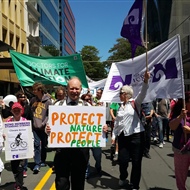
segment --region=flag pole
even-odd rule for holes
[[[184,132],[184,138],[186,144],[187,142],[187,133]],[[184,99],[183,97],[183,108],[186,109],[185,97]],[[186,116],[184,119],[184,127],[186,124]]]
[[[181,78],[182,92],[183,107],[183,109],[187,110],[186,109],[185,94],[185,87],[184,82],[183,67],[182,58],[181,51],[180,36],[179,35],[177,36],[178,40],[179,51],[178,51],[181,62],[180,66],[181,74]],[[187,141],[187,135],[184,131],[185,144]],[[186,116],[184,119],[184,127],[186,124]]]
[[[148,33],[147,35],[148,31],[147,14],[147,0],[144,0],[143,4],[144,2],[144,7],[143,5],[145,12],[145,41],[146,55],[146,71],[148,71]]]

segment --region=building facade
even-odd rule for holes
[[[183,66],[184,76],[185,91],[190,91],[190,17],[189,13],[190,5],[190,1],[188,0],[156,0],[148,1],[148,28],[149,42],[155,42],[159,44],[174,36],[178,33],[180,35]]]
[[[63,10],[61,11],[60,12],[60,48],[61,54],[62,56],[70,54],[75,54],[76,52],[76,47],[75,30],[75,19],[69,4],[68,1],[69,0],[59,0],[60,4],[60,10]]]
[[[41,40],[41,44],[42,48],[53,48],[58,51],[56,53],[61,56],[65,56],[70,54],[74,54],[76,52],[75,37],[75,19],[69,4],[67,0],[56,0],[52,1],[40,0],[42,1],[38,1],[38,12],[40,13],[39,28],[39,35]]]
[[[37,10],[37,0],[31,0],[33,1],[28,0],[26,1],[25,2],[25,15],[26,21],[25,19],[26,27],[25,25],[26,29],[27,40],[26,38],[27,44],[27,53],[31,55],[35,55],[38,56],[39,54],[39,48],[41,44],[41,41],[39,35],[39,22],[40,14]]]
[[[9,1],[5,0],[7,1],[0,1],[0,40],[14,48],[17,51],[23,53],[27,53],[26,29],[25,26],[25,2],[24,0],[14,1]],[[8,48],[5,52],[4,50],[0,52],[0,70],[1,74],[0,76],[0,80],[1,96],[5,96],[7,92],[13,93],[12,91],[18,87],[19,82],[15,73],[14,70],[13,66],[11,66],[11,60],[9,59],[10,55],[9,56]]]
[[[54,49],[53,53],[56,52],[56,56],[57,55],[63,56],[75,53],[76,49],[75,44],[75,19],[69,4],[67,0],[53,0],[49,1],[45,0],[2,0],[0,3],[0,42],[5,43],[9,48],[9,46],[16,51],[22,53],[39,56],[55,56],[52,53],[52,55],[45,50],[47,46]],[[13,94],[20,88],[18,79],[15,73],[8,49],[0,51],[0,70],[2,74],[0,76],[0,86],[1,90],[0,95],[4,96],[7,94]]]
[[[190,1],[188,0],[173,0],[172,3],[171,16],[170,21],[169,34],[168,36],[169,38],[176,35],[176,34],[180,34],[181,44],[182,55],[183,63],[184,77],[185,89],[186,91],[190,91],[190,16],[189,12],[190,8]]]

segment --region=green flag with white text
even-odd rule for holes
[[[10,53],[12,60],[18,79],[20,82],[22,86],[31,86],[36,82],[40,82],[44,84],[63,85],[67,85],[67,81],[71,78],[75,76],[79,78],[81,80],[83,88],[88,88],[88,84],[86,79],[86,75],[81,58],[80,54],[75,54],[67,56],[47,57],[43,57],[33,56],[16,52],[10,49]]]

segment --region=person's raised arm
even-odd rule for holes
[[[144,83],[146,83],[147,84],[150,78],[150,71],[149,73],[146,69],[144,76]]]

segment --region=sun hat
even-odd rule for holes
[[[11,107],[12,110],[16,108],[23,110],[21,109],[23,109],[20,103],[16,102],[12,105],[12,109]]]

